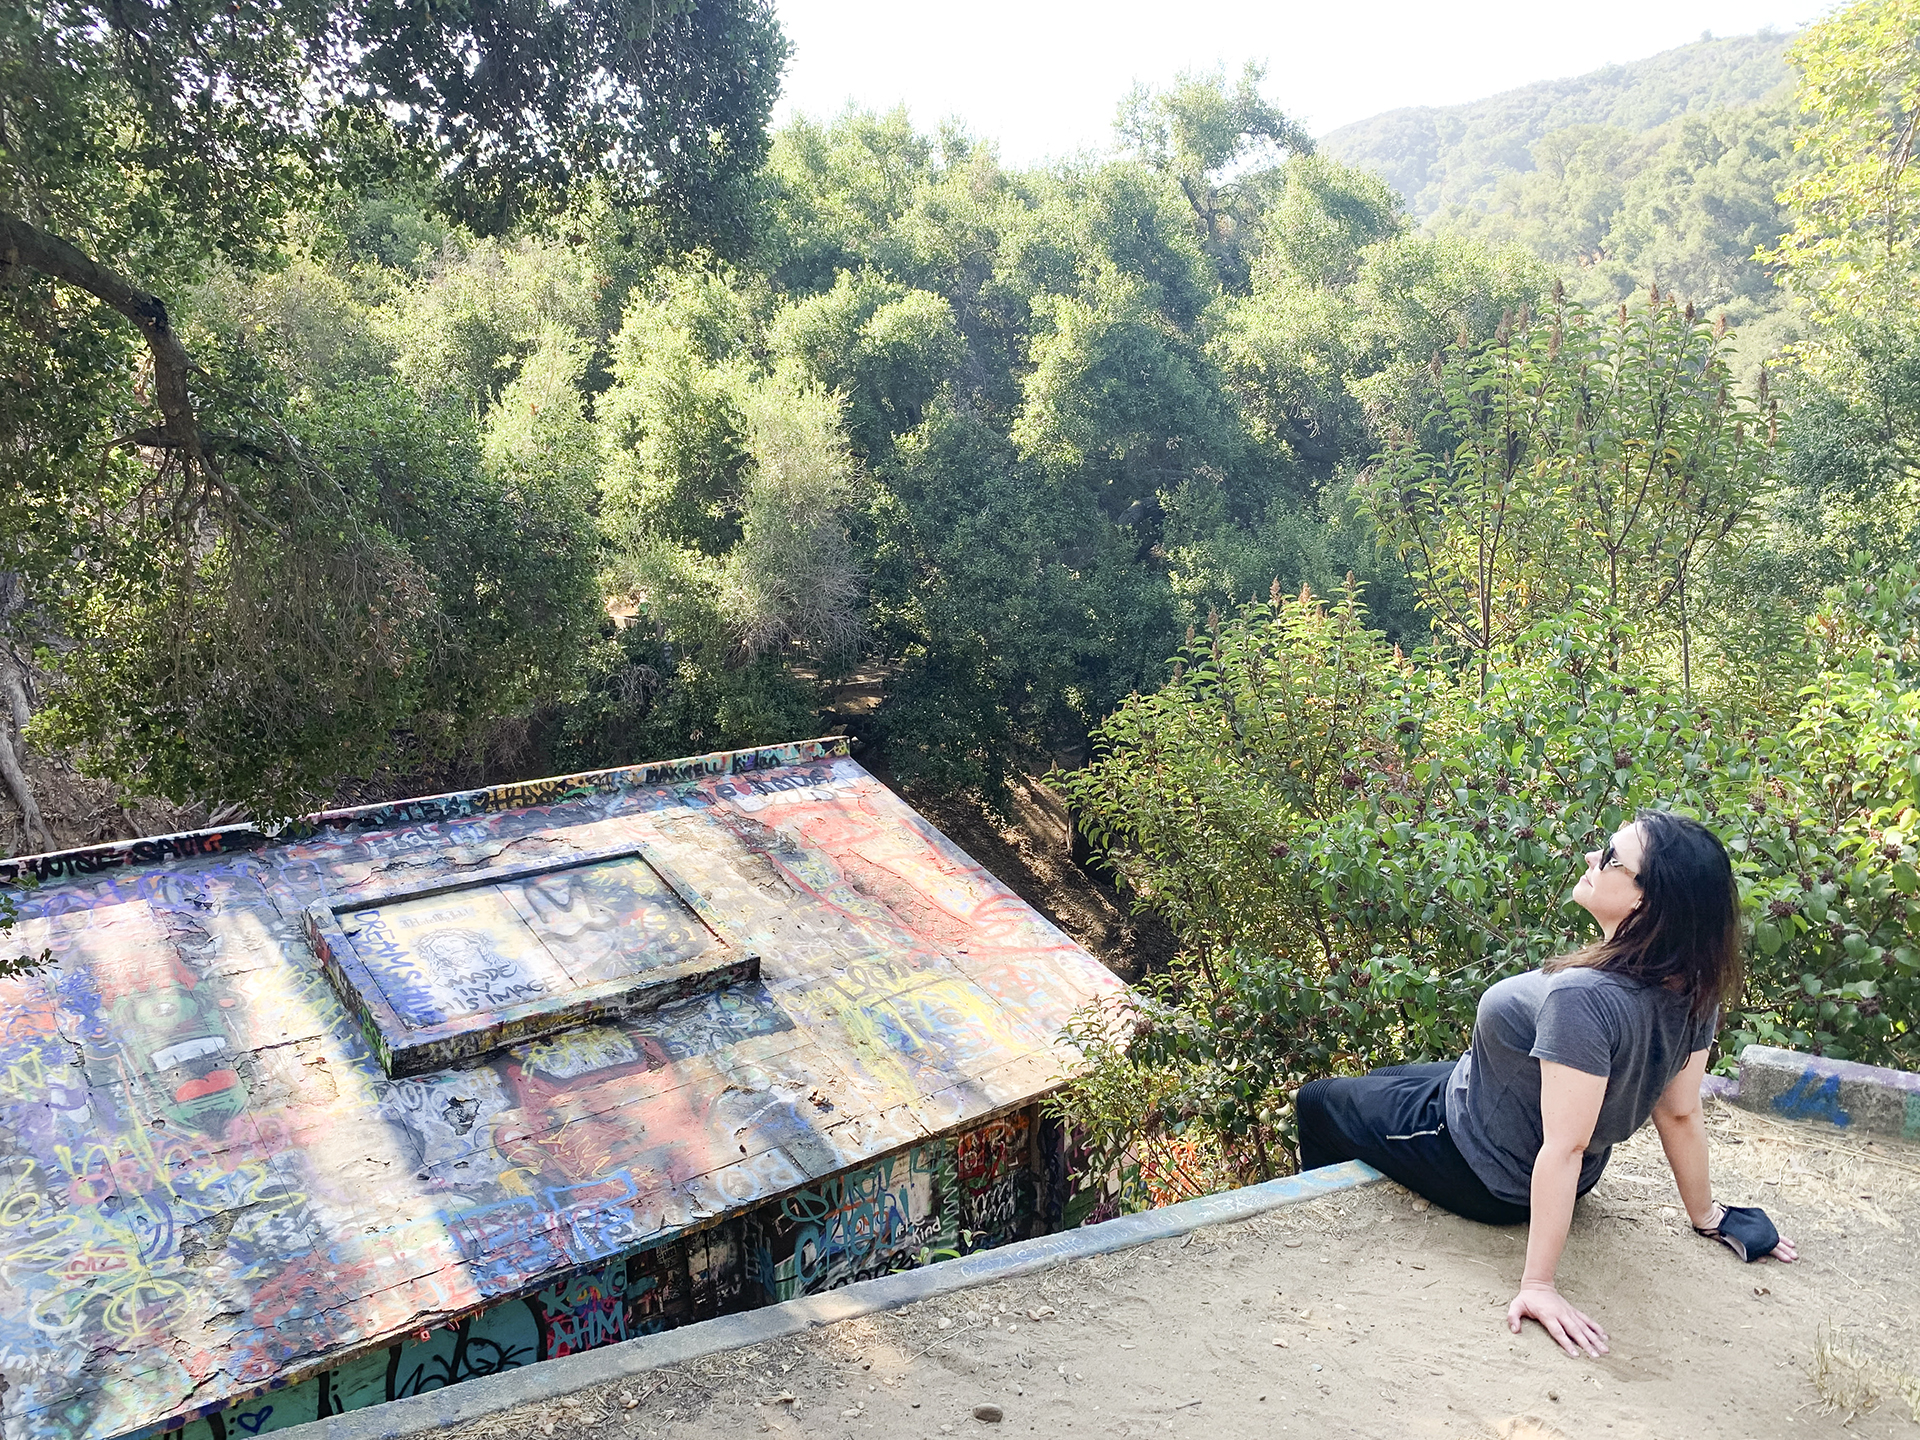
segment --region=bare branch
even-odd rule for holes
[[[28,268],[83,290],[127,318],[139,329],[153,357],[156,399],[164,424],[140,432],[128,442],[179,450],[197,467],[210,473],[187,381],[195,367],[170,322],[165,303],[92,259],[71,243],[46,232],[15,215],[0,210],[0,266]]]

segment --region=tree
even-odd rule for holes
[[[1484,210],[1453,206],[1444,216],[1449,229],[1462,233],[1477,233],[1490,240],[1521,240],[1554,264],[1590,263],[1601,254],[1611,220],[1620,211],[1624,186],[1645,143],[1631,132],[1615,126],[1578,124],[1549,132],[1531,146],[1532,168],[1502,177],[1490,204]]]
[[[1775,520],[1775,541],[1786,585],[1803,610],[1827,587],[1844,580],[1855,557],[1868,556],[1882,563],[1898,563],[1920,553],[1920,333],[1909,323],[1852,326],[1846,343],[1801,346],[1805,364],[1778,367],[1789,404],[1785,479]]]
[[[1770,256],[1784,266],[1783,283],[1806,303],[1818,326],[1781,367],[1792,402],[1790,480],[1780,528],[1808,578],[1836,579],[1854,554],[1896,563],[1911,557],[1920,526],[1920,331],[1913,315],[1920,298],[1920,6],[1912,0],[1862,0],[1802,32],[1787,53],[1803,72],[1797,98],[1808,119],[1797,143],[1810,164],[1782,194],[1794,225]]]
[[[63,645],[54,729],[129,783],[292,807],[331,785],[324,764],[387,754],[381,729],[505,693],[449,660],[484,652],[447,642],[464,577],[435,571],[431,535],[480,539],[482,504],[411,534],[383,506],[390,491],[332,470],[359,457],[312,442],[311,392],[288,385],[249,335],[187,322],[195,287],[219,268],[269,269],[283,261],[295,210],[332,182],[408,181],[471,226],[494,231],[520,220],[617,205],[652,248],[745,245],[744,199],[761,157],[785,45],[764,0],[668,1],[646,9],[600,0],[530,8],[484,0],[449,9],[384,4],[95,4],[88,0],[37,0],[0,17],[0,366],[25,382],[1,406],[0,479],[7,518],[36,517],[0,537],[0,565],[31,597],[7,616],[15,642],[56,639]],[[185,756],[177,727],[220,695],[247,697],[232,709],[241,750]],[[520,471],[505,491],[537,534],[579,494]],[[567,578],[555,588],[545,654],[567,655],[581,591]],[[367,432],[384,440],[410,407],[379,398]],[[476,422],[513,376],[490,377],[471,397]],[[174,758],[146,765],[127,747],[148,742]],[[421,741],[438,722],[407,727]]]
[[[1624,185],[1620,211],[1609,219],[1603,259],[1575,278],[1579,297],[1594,303],[1618,303],[1652,283],[1705,311],[1728,310],[1730,320],[1750,335],[1754,320],[1763,312],[1781,310],[1784,301],[1769,267],[1755,257],[1777,242],[1788,226],[1788,212],[1778,197],[1804,162],[1796,157],[1793,141],[1798,122],[1788,105],[1778,104],[1681,117],[1662,131],[1671,136]],[[1590,282],[1605,281],[1604,292]]]
[[[1187,203],[1203,246],[1218,268],[1222,283],[1232,289],[1245,289],[1251,250],[1248,239],[1275,187],[1275,162],[1280,156],[1310,154],[1314,143],[1304,128],[1260,97],[1264,68],[1249,62],[1231,91],[1222,70],[1209,74],[1181,74],[1173,90],[1157,93],[1138,87],[1122,102],[1116,128],[1121,139],[1144,163],[1175,181]]]
[[[754,463],[742,506],[741,542],[727,555],[726,606],[735,635],[746,654],[753,659],[790,644],[828,665],[847,659],[862,638],[861,575],[847,535],[847,516],[855,497],[855,474],[838,399],[815,388],[774,382],[748,392],[749,445]]]
[[[699,317],[710,288],[667,279],[660,297],[637,295],[613,344],[615,382],[599,406],[602,439],[609,453],[602,509],[603,526],[616,547],[631,550],[647,540],[662,540],[716,557],[736,543],[740,534],[740,503],[751,462],[744,397],[749,375],[733,335],[703,337]]]
[[[926,407],[966,355],[949,301],[939,295],[888,282],[871,271],[841,272],[831,291],[802,300],[781,314],[770,339],[774,349],[821,387],[843,393],[848,400],[847,431],[860,452],[871,459],[882,457],[894,439],[920,423]]]
[[[1463,330],[1477,343],[1492,338],[1503,317],[1530,307],[1537,310],[1552,282],[1552,271],[1522,246],[1510,244],[1493,247],[1455,237],[1415,233],[1366,250],[1348,303],[1356,313],[1352,342],[1354,351],[1349,389],[1362,404],[1376,438],[1421,424],[1429,396],[1426,373],[1433,355],[1456,343]]]
[[[600,516],[609,554],[603,584],[635,616],[615,697],[601,697],[616,727],[645,739],[652,753],[789,738],[819,704],[816,680],[793,675],[787,662],[802,661],[817,675],[834,672],[858,652],[864,629],[864,579],[847,530],[861,488],[840,397],[816,383],[790,353],[772,372],[758,362],[770,349],[765,332],[727,273],[688,268],[657,274],[630,307],[615,344],[615,383],[598,404],[599,440],[607,458]]]
[[[1862,0],[1802,32],[1787,53],[1802,73],[1798,99],[1809,120],[1796,143],[1818,162],[1785,190],[1795,223],[1773,254],[1788,269],[1789,283],[1806,295],[1821,316],[1885,320],[1912,309],[1920,276],[1920,5],[1915,0]]]
[[[1283,187],[1266,220],[1264,266],[1286,272],[1317,288],[1339,288],[1353,283],[1366,248],[1399,234],[1405,227],[1401,201],[1376,175],[1312,153],[1290,158],[1283,171]]]
[[[131,792],[245,805],[261,820],[298,813],[330,795],[341,777],[431,764],[458,750],[492,720],[560,687],[597,620],[590,544],[594,450],[584,434],[571,381],[578,361],[562,344],[532,360],[479,436],[458,417],[432,413],[392,378],[285,397],[271,373],[253,377],[279,419],[260,441],[296,458],[287,469],[230,464],[226,478],[262,518],[197,522],[191,546],[175,543],[173,515],[135,487],[108,496],[119,513],[92,536],[61,593],[61,651],[38,728],[45,741],[76,750],[88,769]],[[115,482],[139,485],[138,471]]]
[[[485,230],[562,205],[593,179],[652,216],[677,244],[739,242],[741,188],[764,152],[764,127],[786,50],[767,7],[758,0],[638,8],[603,0],[529,9],[485,0],[452,12],[372,2],[346,11],[325,4],[133,5],[41,0],[0,20],[0,257],[89,294],[137,327],[151,352],[160,422],[127,439],[174,451],[195,468],[215,473],[193,406],[190,363],[161,298],[139,279],[154,251],[208,250],[244,262],[268,254],[299,177],[335,170],[431,166],[448,207]]]
[[[1024,456],[1077,500],[1083,496],[1117,523],[1133,523],[1158,502],[1157,496],[1194,476],[1247,483],[1244,437],[1203,354],[1156,314],[1137,289],[1117,287],[1090,303],[1077,297],[1056,297],[1052,307],[1052,333],[1036,340],[1024,409],[1011,431]]]
[[[1582,570],[1592,567],[1602,613],[1666,617],[1678,633],[1682,693],[1692,693],[1692,650],[1700,568],[1761,513],[1770,496],[1776,465],[1777,425],[1770,409],[1744,400],[1734,389],[1721,325],[1712,326],[1655,289],[1646,312],[1632,318],[1623,304],[1611,324],[1596,325],[1583,313],[1562,307],[1555,318],[1572,371],[1568,403],[1555,427],[1565,451],[1572,525]]]
[[[1491,345],[1476,348],[1465,334],[1450,354],[1435,353],[1430,372],[1439,396],[1422,434],[1405,430],[1391,443],[1366,491],[1377,523],[1405,560],[1435,627],[1470,656],[1485,685],[1496,658],[1547,616],[1570,611],[1586,614],[1610,640],[1610,663],[1619,666],[1628,631],[1664,620],[1677,639],[1682,691],[1690,691],[1699,566],[1758,514],[1771,480],[1775,434],[1770,416],[1734,392],[1721,331],[1655,291],[1646,312],[1601,320],[1563,300],[1537,321],[1525,312],[1503,321]]]
[[[1396,436],[1367,488],[1372,517],[1408,567],[1434,629],[1465,653],[1486,690],[1493,665],[1539,617],[1564,606],[1577,579],[1566,543],[1572,509],[1553,429],[1568,400],[1568,376],[1560,366],[1562,333],[1531,325],[1524,310],[1517,321],[1505,319],[1489,345],[1475,346],[1465,331],[1451,356],[1434,353],[1431,374],[1438,394],[1428,425],[1438,442],[1429,447],[1408,431]]]

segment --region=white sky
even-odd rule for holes
[[[971,0],[934,4],[903,0],[779,0],[779,15],[795,48],[778,114],[832,115],[850,98],[867,108],[888,109],[903,101],[921,129],[958,115],[975,135],[999,141],[1003,161],[1018,166],[1109,145],[1116,104],[1136,81],[1165,85],[1180,71],[1225,64],[1234,74],[1248,58],[1268,65],[1265,95],[1317,134],[1400,105],[1459,103],[1537,80],[1573,75],[1696,40],[1707,29],[1720,36],[1796,28],[1832,8],[1829,0],[1612,0],[1602,5],[1559,0],[1360,0],[1254,4],[1223,0],[1020,0]]]

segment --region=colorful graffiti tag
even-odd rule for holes
[[[931,1142],[667,1242],[650,1247],[431,1331],[416,1334],[285,1389],[250,1398],[187,1423],[180,1440],[223,1440],[275,1430],[492,1373],[912,1267],[927,1260],[1010,1242],[1042,1228],[1032,1204],[1014,1204],[995,1229],[969,1229],[962,1165],[989,1165],[972,1175],[973,1193],[999,1188],[1009,1195],[1033,1196],[1031,1147],[1040,1128],[1025,1110],[949,1139]]]
[[[581,863],[569,857],[405,884],[396,890],[308,908],[303,923],[316,959],[391,1076],[415,1075],[467,1062],[525,1040],[656,1007],[689,994],[760,978],[759,957],[724,942],[713,926],[725,917],[700,918],[698,896],[681,894],[663,871],[627,846],[621,854]]]
[[[1062,1149],[1031,1108],[1075,1058],[1056,1038],[1071,1011],[1117,982],[846,757],[814,744],[331,815],[268,843],[176,837],[150,854],[21,862],[42,883],[20,893],[19,941],[55,957],[47,971],[0,987],[0,1420],[19,1440],[98,1440],[184,1424],[196,1440],[256,1433],[1032,1233],[1058,1217]],[[465,1068],[392,1078],[319,966],[301,927],[312,907],[424,918],[403,931],[417,954],[426,935],[480,936],[434,957],[439,1010],[504,981],[492,927],[389,898],[425,880],[479,894],[495,872],[545,876],[495,885],[514,924],[584,971],[643,945],[672,957],[700,935],[667,897],[591,878],[555,883],[553,862],[619,851],[659,857],[725,945],[761,956],[759,977],[525,1041]]]

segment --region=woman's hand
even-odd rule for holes
[[[1702,1217],[1688,1216],[1697,1232],[1711,1232],[1718,1228],[1726,1216],[1727,1207],[1718,1202],[1712,1202]],[[1784,1263],[1793,1263],[1797,1258],[1797,1250],[1793,1241],[1776,1230],[1776,1244],[1761,1259],[1774,1259]]]
[[[1576,1357],[1583,1353],[1595,1357],[1608,1353],[1607,1335],[1600,1326],[1566,1300],[1552,1285],[1526,1281],[1510,1305],[1507,1318],[1510,1330],[1517,1334],[1521,1332],[1524,1319],[1530,1316],[1537,1321],[1568,1354]]]

